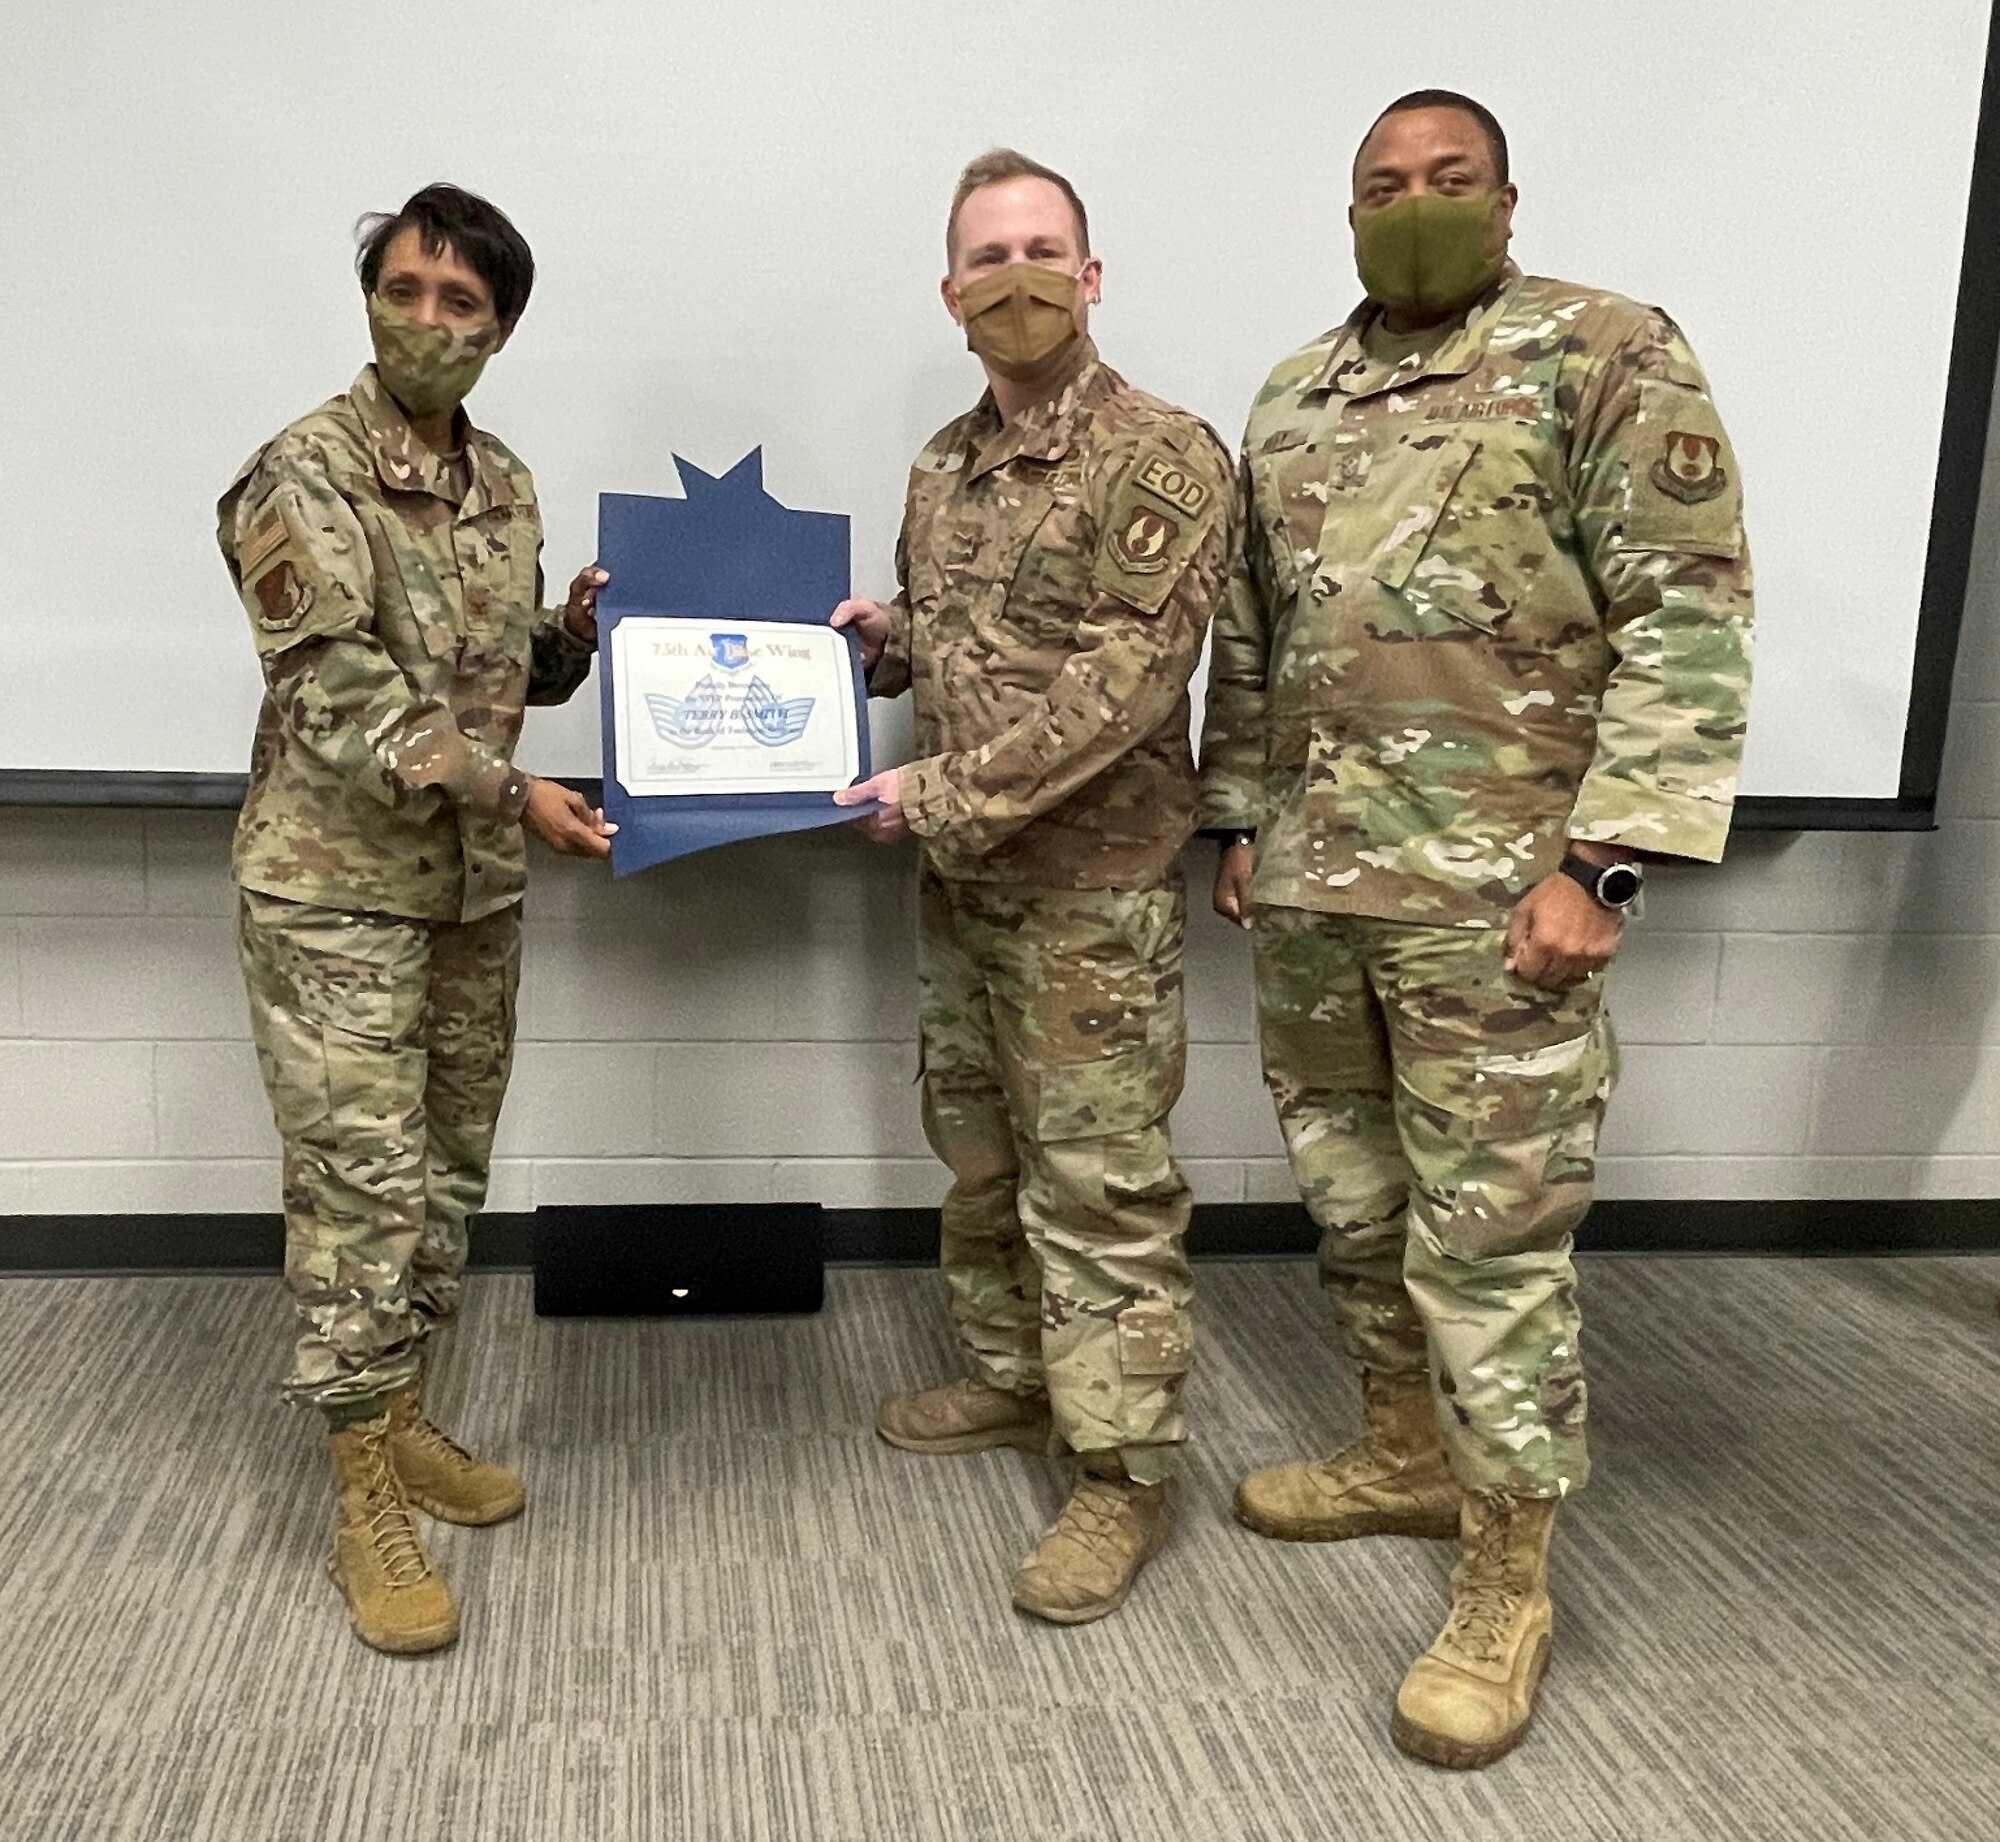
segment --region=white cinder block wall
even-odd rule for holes
[[[1612,976],[1628,1062],[1603,1146],[1606,1196],[1707,1198],[2000,1196],[2000,525],[1989,490],[1960,655],[1940,832],[1929,835],[1744,836],[1720,870],[1662,873]],[[517,1074],[501,1129],[493,1208],[580,1201],[809,1199],[837,1207],[935,1204],[944,1184],[920,1137],[915,1090],[911,859],[837,832],[728,850],[624,882],[538,854],[531,888]],[[226,813],[0,809],[0,1214],[274,1210],[278,1170],[234,959]],[[1198,841],[1189,852],[1194,916],[1188,971],[1194,1050],[1175,1135],[1204,1201],[1269,1200],[1292,1194],[1256,1066],[1245,940],[1206,911],[1212,848]]]

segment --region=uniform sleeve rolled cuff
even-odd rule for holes
[[[1197,830],[1202,836],[1241,831],[1256,832],[1262,828],[1262,815],[1252,804],[1238,797],[1205,793],[1199,799],[1197,814]]]
[[[553,632],[561,648],[580,663],[593,658],[597,650],[595,643],[580,638],[569,627],[562,608],[544,610],[546,624]]]
[[[478,810],[489,812],[506,823],[519,823],[526,808],[531,776],[503,758],[496,757],[481,765],[475,775],[465,803]]]
[[[910,676],[907,659],[886,649],[878,658],[874,666],[865,672],[865,687],[870,698],[892,698],[900,695],[910,687]]]
[[[898,772],[898,788],[905,819],[913,832],[922,837],[934,837],[944,828],[948,809],[948,793],[942,773],[944,757],[933,757],[904,765]]]
[[[1730,829],[1732,801],[1613,782],[1608,785],[1585,783],[1566,830],[1571,840],[1616,844],[1650,854],[1717,863],[1724,857]]]

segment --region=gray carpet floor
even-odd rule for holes
[[[1229,1486],[1244,1468],[1334,1444],[1353,1423],[1308,1269],[1295,1262],[1204,1266],[1193,1453],[1179,1533],[1118,1618],[1067,1632],[1017,1618],[1005,1582],[1060,1495],[1054,1468],[1014,1452],[932,1461],[892,1452],[869,1433],[876,1392],[953,1372],[938,1280],[912,1271],[838,1271],[817,1320],[673,1324],[537,1322],[524,1277],[477,1278],[440,1404],[469,1440],[521,1465],[532,1492],[527,1517],[497,1531],[436,1530],[434,1550],[463,1598],[465,1637],[437,1658],[389,1661],[359,1647],[321,1570],[328,1509],[322,1442],[268,1388],[287,1333],[275,1282],[223,1278],[0,1280],[0,1835],[8,1842],[306,1842],[824,1839],[828,1842],[1274,1842],[1309,1837],[1776,1842],[2000,1837],[2000,1316],[2000,1261],[1601,1260],[1584,1273],[1598,1475],[1558,1528],[1556,1658],[1529,1743],[1487,1774],[1455,1777],[1403,1760],[1385,1734],[1396,1683],[1442,1619],[1450,1548],[1390,1541],[1297,1548],[1256,1540],[1229,1520]]]

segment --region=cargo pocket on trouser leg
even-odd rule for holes
[[[1609,1023],[1600,1017],[1579,1036],[1522,1053],[1412,1059],[1398,1070],[1398,1117],[1415,1176],[1405,1270],[1409,1291],[1425,1321],[1440,1391],[1451,1410],[1455,1469],[1467,1486],[1555,1496],[1580,1485],[1587,1475],[1584,1429],[1586,1403],[1570,1237],[1589,1207],[1596,1137],[1618,1062]]]
[[[1166,1476],[1184,1431],[1178,1394],[1191,1349],[1187,1312],[1192,1286],[1184,1245],[1190,1207],[1188,1187],[1173,1158],[1164,1120],[1183,1078],[1178,1045],[1137,1048],[1092,1064],[1048,1071],[1041,1082],[1035,1144],[1021,1190],[1021,1214],[1041,1267],[1044,1359],[1057,1431],[1072,1451],[1120,1451],[1138,1482]]]
[[[1194,1359],[1193,1328],[1184,1290],[1180,1307],[1165,1299],[1147,1299],[1121,1310],[1116,1321],[1118,1354],[1123,1388],[1120,1452],[1127,1475],[1140,1484],[1160,1482],[1178,1470],[1180,1449],[1186,1440],[1183,1388]]]

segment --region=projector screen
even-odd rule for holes
[[[1140,386],[1199,411],[1234,446],[1253,393],[1276,360],[1346,315],[1358,295],[1345,219],[1351,153],[1380,106],[1413,87],[1449,85],[1485,100],[1510,132],[1520,265],[1665,306],[1701,355],[1739,455],[1758,580],[1758,657],[1743,791],[1789,823],[1864,823],[1930,810],[1993,372],[1996,192],[1980,109],[1991,21],[1988,0],[1773,0],[1773,4],[1491,5],[1437,33],[1343,5],[1032,0],[980,10],[861,0],[841,4],[495,0],[471,12],[359,1],[280,8],[234,0],[175,10],[74,0],[11,14],[0,211],[9,255],[10,402],[0,428],[0,797],[227,799],[241,783],[260,690],[249,635],[213,542],[213,502],[241,462],[284,424],[345,387],[369,354],[350,228],[437,177],[486,193],[522,226],[540,265],[531,308],[469,405],[537,474],[554,592],[591,556],[598,492],[676,493],[675,453],[716,474],[761,444],[767,488],[784,503],[851,515],[856,592],[887,594],[907,464],[929,433],[974,400],[982,380],[938,300],[944,210],[959,166],[992,144],[1013,144],[1070,174],[1087,202],[1106,287],[1093,327],[1105,358]],[[596,698],[530,715],[522,760],[543,772],[597,774]],[[904,721],[879,713],[878,746],[896,760]]]

